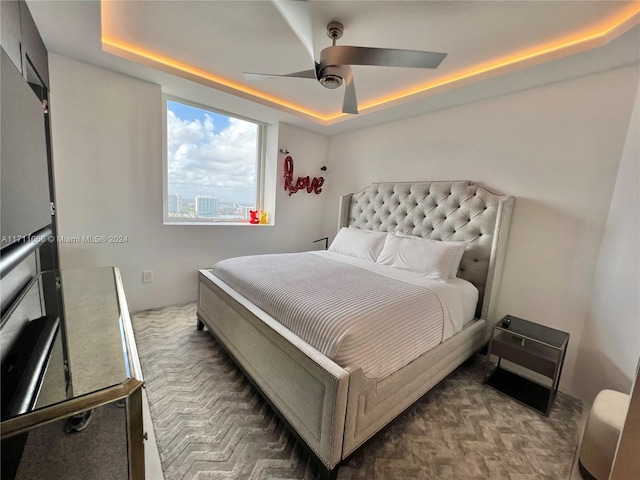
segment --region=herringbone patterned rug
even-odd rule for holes
[[[315,479],[317,475],[307,456],[219,345],[207,331],[196,331],[196,304],[143,312],[133,316],[133,324],[151,406],[151,412],[166,480],[191,479]],[[481,385],[483,358],[478,356],[457,370],[371,440],[341,467],[338,478],[346,480],[420,479],[493,480],[561,480],[569,478],[580,429],[582,410],[581,401],[560,393],[549,418],[545,417]]]

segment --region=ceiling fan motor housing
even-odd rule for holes
[[[341,86],[343,82],[342,78],[336,75],[326,75],[320,78],[320,83],[326,88],[331,89],[335,89]]]
[[[341,74],[340,67],[338,66],[329,65],[324,67],[321,72],[319,77],[319,81],[326,89],[335,89],[340,87],[343,83],[343,77]],[[333,40],[333,44],[335,47],[335,41],[343,36],[343,26],[341,23],[333,21],[327,25],[327,35]]]
[[[339,87],[343,84],[343,78],[341,70],[339,66],[327,66],[320,72],[320,76],[319,81],[325,88],[331,89],[335,89]]]

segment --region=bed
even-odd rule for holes
[[[487,343],[496,318],[495,311],[514,197],[501,195],[467,181],[436,181],[432,182],[375,183],[358,192],[341,197],[338,232],[328,252],[257,256],[222,261],[213,268],[199,271],[198,330],[206,326],[324,468],[326,476],[335,478],[339,464],[381,429]],[[408,329],[410,338],[429,338],[421,344],[406,347],[401,338],[394,340],[395,326],[381,333],[363,324],[343,328],[340,306],[384,328],[386,318],[394,322],[432,308],[418,303],[426,296],[424,289],[439,302],[432,310],[440,323],[435,327],[424,327],[414,320],[411,328],[424,328],[422,334]],[[414,270],[412,259],[398,253],[409,244],[444,250],[453,263],[428,268],[439,272],[415,283],[407,278],[421,276],[411,271],[406,275],[400,258]],[[355,275],[355,271],[369,272],[346,281],[371,294],[359,302],[340,295],[346,288],[336,281],[343,276]],[[447,303],[442,300],[458,291],[454,284],[460,284],[463,292],[476,292],[477,303]],[[323,321],[307,320],[302,327],[289,323],[304,316],[313,309]],[[381,304],[384,291],[391,298],[407,297],[406,306]],[[342,273],[325,272],[329,280],[306,275],[323,271],[328,263]],[[304,287],[299,293],[285,291],[287,277]],[[335,335],[327,341],[313,327]],[[295,298],[316,303],[298,307]],[[294,274],[294,264],[304,262],[305,268]],[[394,271],[389,279],[375,270]],[[277,307],[276,297],[289,302]],[[388,261],[381,267],[377,265],[384,256]]]

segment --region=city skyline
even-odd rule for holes
[[[248,220],[250,217],[250,211],[254,208],[253,204],[234,201],[220,201],[217,197],[207,196],[197,196],[193,199],[189,198],[184,198],[177,194],[168,194],[167,203],[167,212],[169,217],[180,218],[223,219],[226,220]]]

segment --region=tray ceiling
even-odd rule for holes
[[[581,2],[551,1],[463,2],[453,1],[311,1],[316,59],[321,49],[332,45],[325,32],[328,21],[341,21],[346,30],[337,45],[384,47],[449,53],[436,70],[387,67],[353,66],[354,78],[362,114],[449,88],[603,45],[638,23],[640,8],[638,2],[589,1]],[[246,82],[241,72],[258,72],[284,74],[313,68],[306,49],[270,1],[139,1],[139,2],[102,2],[102,43],[105,51],[178,74],[229,92],[324,123],[349,119],[341,111],[343,90],[327,90],[314,80],[291,78],[273,78],[256,82]]]

